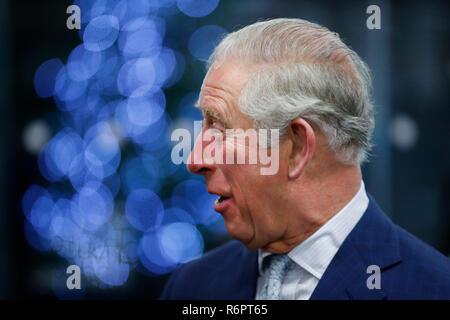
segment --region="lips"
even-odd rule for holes
[[[224,213],[227,208],[228,208],[232,201],[232,199],[231,197],[219,196],[214,203],[214,210],[220,213]]]
[[[220,203],[230,198],[228,197],[222,196],[218,196],[220,197],[216,200],[219,204]]]
[[[214,205],[214,210],[220,213],[224,213],[224,212],[228,207],[231,203],[233,198],[231,193],[224,190],[212,189],[208,189],[208,193],[217,195],[219,197],[215,200]]]

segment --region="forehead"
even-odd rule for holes
[[[220,63],[217,62],[213,64],[207,74],[202,85],[198,103],[202,108],[211,110],[212,112],[217,113],[227,120],[235,122],[238,117],[244,116],[239,110],[237,106],[240,93],[247,81],[249,76],[249,69],[241,64],[230,61]]]
[[[225,61],[216,61],[211,67],[209,71],[205,77],[203,85],[208,85],[216,83],[221,83],[223,87],[232,91],[239,90],[244,86],[248,78],[249,74],[249,67],[242,63],[235,60],[229,60]]]

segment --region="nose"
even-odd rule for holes
[[[187,170],[193,174],[201,174],[203,175],[210,171],[214,170],[215,166],[215,162],[213,158],[207,158],[203,151],[209,142],[203,140],[204,128],[197,138],[192,151],[188,158],[187,163]]]

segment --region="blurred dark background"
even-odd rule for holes
[[[260,19],[280,17],[298,17],[319,23],[338,33],[368,64],[374,75],[374,97],[376,112],[375,146],[370,162],[364,165],[363,171],[366,188],[393,221],[446,255],[450,254],[449,213],[450,177],[449,104],[450,50],[449,46],[450,24],[448,19],[449,1],[336,1],[332,0],[296,1],[256,0],[230,1],[222,0],[211,13],[201,17],[189,16],[178,9],[176,1],[165,0],[156,11],[149,11],[151,16],[157,14],[165,23],[164,46],[176,50],[184,58],[184,65],[177,80],[163,88],[166,99],[166,112],[175,128],[181,125],[179,119],[193,119],[199,116],[188,108],[200,87],[205,70],[201,57],[210,47],[199,53],[190,47],[191,35],[200,28],[211,25],[220,27],[230,32]],[[50,188],[53,184],[52,195],[62,188],[60,181],[49,181],[43,175],[38,163],[39,148],[67,124],[66,120],[71,114],[57,106],[53,98],[40,98],[33,82],[37,70],[45,61],[56,58],[65,63],[73,49],[81,43],[80,35],[86,26],[85,22],[80,32],[66,28],[67,8],[74,1],[26,0],[18,1],[0,0],[0,110],[0,299],[44,299],[67,298],[102,299],[157,298],[171,269],[158,270],[144,267],[140,261],[133,262],[126,281],[119,285],[110,285],[82,277],[83,293],[72,297],[54,286],[58,278],[65,284],[64,272],[70,261],[53,249],[37,245],[26,227],[27,223],[23,210],[24,195],[32,184]],[[176,186],[182,182],[191,179],[184,169],[176,169],[171,177],[160,178],[152,190],[164,201],[172,196]],[[210,224],[194,223],[202,236],[202,251],[206,251],[228,240],[222,226],[209,228]],[[381,30],[368,30],[366,8],[373,3],[381,8]],[[122,162],[138,155],[140,151],[130,150],[130,143],[122,148]],[[116,202],[126,198],[132,188],[129,184],[125,191],[119,191]],[[122,180],[121,190],[126,179],[142,178],[139,174],[129,177],[119,169]],[[29,137],[43,136],[41,145]],[[150,149],[144,149],[146,154],[160,151]],[[142,233],[133,234],[137,237],[142,237]]]

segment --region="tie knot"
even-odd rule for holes
[[[269,259],[268,263],[269,263],[268,269],[269,275],[268,273],[269,278],[276,279],[281,282],[289,266],[289,264],[291,260],[287,254],[278,254],[276,255],[272,255],[268,257]]]
[[[273,254],[264,259],[263,264],[267,261],[268,267],[266,268],[268,273],[264,286],[260,292],[257,295],[256,299],[261,300],[275,300],[280,299],[281,287],[283,279],[287,272],[290,264],[292,261],[287,254]]]

